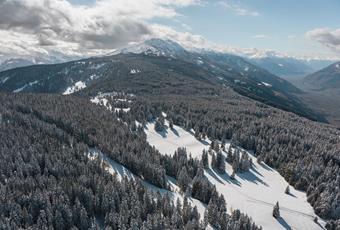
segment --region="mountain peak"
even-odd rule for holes
[[[171,40],[167,39],[166,40],[158,38],[152,38],[148,40],[147,40],[137,43],[131,44],[128,46],[118,49],[114,52],[109,54],[109,55],[113,55],[121,53],[125,54],[130,53],[140,54],[142,53],[146,54],[150,54],[158,56],[175,56],[186,51],[181,45]]]

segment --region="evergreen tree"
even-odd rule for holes
[[[274,218],[278,219],[280,217],[279,202],[278,202],[274,205],[273,209],[273,213],[272,214]]]
[[[206,150],[203,150],[202,155],[201,161],[204,168],[208,168],[209,166],[208,158],[208,154]]]
[[[290,194],[290,188],[288,184],[285,190],[285,193],[288,194]]]
[[[191,180],[188,174],[186,167],[182,167],[181,171],[179,172],[177,183],[179,187],[180,187],[183,192],[185,192],[190,184]]]

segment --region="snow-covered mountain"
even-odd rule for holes
[[[191,81],[208,83],[217,87],[226,86],[231,88],[243,95],[282,109],[288,110],[316,120],[322,119],[297,100],[294,94],[302,93],[299,89],[287,81],[253,64],[241,57],[224,53],[204,50],[198,51],[187,50],[177,43],[169,40],[152,39],[148,41],[123,48],[108,56],[97,57],[53,65],[40,65],[5,71],[0,74],[0,90],[20,92],[70,93],[100,85],[104,88],[107,83],[128,84],[127,79],[134,76],[141,76],[145,78],[144,84],[151,84],[151,79],[155,79],[162,84],[173,82],[178,75],[185,78],[184,82]],[[93,89],[93,94],[99,89]],[[139,85],[138,90],[142,89]],[[166,78],[161,80],[158,78]]]
[[[177,56],[186,52],[186,51],[182,46],[175,42],[171,40],[164,40],[156,38],[152,38],[154,39],[147,40],[139,43],[135,43],[125,47],[118,49],[114,52],[109,54],[109,55],[113,55],[121,53],[126,54],[130,53],[141,54],[151,54],[159,56]]]
[[[33,65],[50,64],[54,64],[61,63],[73,60],[76,60],[85,57],[82,57],[74,55],[67,55],[63,54],[60,52],[51,52],[47,54],[36,54],[28,55],[16,56],[2,55],[1,59],[0,60],[0,72],[20,67],[24,67]]]
[[[11,59],[7,59],[1,63],[0,64],[0,72],[3,71],[10,69],[32,65],[37,64],[34,60],[25,59],[21,58],[15,58]]]

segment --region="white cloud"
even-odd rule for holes
[[[184,7],[195,4],[200,4],[200,0],[98,0],[92,5],[87,6],[83,5],[73,5],[66,0],[0,0],[0,50],[3,55],[17,54],[48,53],[54,50],[61,50],[68,54],[83,55],[92,55],[105,52],[134,41],[138,41],[144,38],[154,34],[153,25],[147,22],[154,18],[174,18],[179,15],[176,11],[177,8]]]
[[[234,3],[229,2],[231,1],[221,1],[217,3],[222,6],[226,9],[232,11],[238,15],[243,16],[260,16],[260,13],[256,11],[252,11],[244,8],[240,6],[241,5]]]
[[[307,38],[311,39],[311,40],[319,42],[319,43],[337,53],[340,54],[340,28],[338,29],[333,30],[329,28],[316,28],[316,29],[309,31],[306,34]]]
[[[252,38],[259,39],[271,39],[271,36],[264,34],[258,34],[253,36],[252,37]]]

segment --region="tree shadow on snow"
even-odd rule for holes
[[[204,145],[208,146],[210,144],[205,140],[200,140],[198,141]]]
[[[291,226],[281,217],[280,217],[278,218],[277,219],[277,220],[282,226],[284,228],[287,230],[292,230]]]
[[[265,169],[269,171],[273,171],[274,170],[263,162],[262,161],[258,164],[260,165]]]
[[[178,131],[174,128],[172,128],[171,130],[178,138],[179,136],[179,135]]]
[[[244,180],[249,181],[256,184],[260,183],[268,187],[268,184],[260,178],[254,174],[250,169],[248,172],[240,173],[237,174],[240,178]]]
[[[205,170],[207,171],[206,172],[217,181],[222,184],[224,184],[224,183],[216,174],[218,173],[216,172],[210,168]]]
[[[225,172],[222,174],[219,173],[212,169],[208,169],[210,170],[207,170],[210,175],[215,179],[222,184],[226,184],[222,181],[224,181],[230,184],[234,184],[238,186],[241,186],[241,184],[238,180],[234,179],[231,179],[229,175]]]
[[[286,194],[290,196],[291,196],[295,198],[297,198],[295,195],[290,192],[291,193]]]
[[[165,128],[163,128],[162,131],[159,131],[155,130],[156,132],[164,138],[166,138],[168,133],[167,129]]]
[[[251,167],[252,172],[253,171],[260,176],[263,177],[263,176],[257,169],[256,165],[252,164],[254,165]]]

